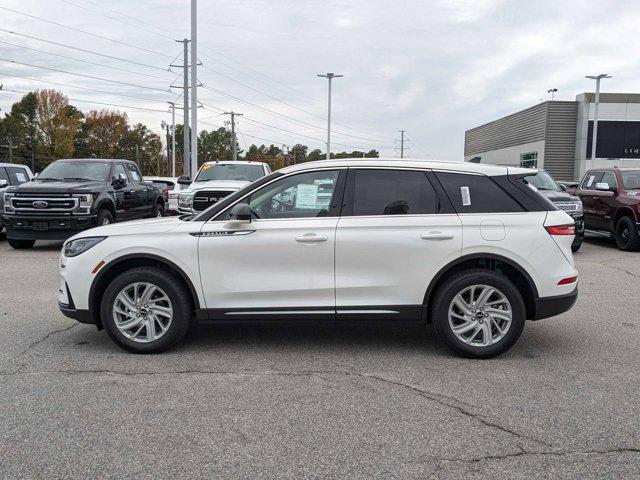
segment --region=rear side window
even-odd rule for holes
[[[484,175],[473,175],[458,173],[451,173],[435,172],[458,213],[488,213],[511,212],[523,212],[524,208],[491,179]]]
[[[355,175],[354,188],[353,209],[352,216],[420,214],[430,214],[435,213],[438,205],[436,192],[427,178],[425,173],[421,171],[411,171],[379,169],[354,169],[349,173]]]
[[[9,179],[9,183],[12,185],[20,185],[29,181],[29,176],[24,168],[16,167],[6,167]]]
[[[133,184],[140,183],[141,179],[139,172],[136,166],[132,164],[129,163],[125,164],[125,165],[130,174],[131,179]]]

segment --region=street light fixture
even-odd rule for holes
[[[557,93],[558,89],[556,88],[551,88],[553,89],[548,89],[547,92],[551,94],[551,100],[553,101],[555,97],[555,93]]]
[[[317,77],[328,78],[328,116],[327,139],[327,146],[326,159],[329,160],[330,158],[330,151],[331,147],[330,145],[331,123],[331,96],[332,78],[339,78],[344,76],[332,73],[325,74],[318,74]]]
[[[594,121],[593,128],[592,143],[591,160],[595,160],[596,156],[597,131],[598,125],[599,100],[600,84],[600,80],[604,78],[612,78],[612,76],[605,74],[601,74],[597,75],[589,75],[584,77],[586,78],[596,80],[595,104],[594,113]]]

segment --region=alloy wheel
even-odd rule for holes
[[[459,340],[466,344],[476,347],[486,347],[497,343],[505,337],[511,325],[513,317],[512,307],[503,292],[494,287],[487,285],[471,285],[456,294],[449,306],[448,317],[450,329]]]
[[[116,296],[112,309],[115,325],[121,334],[134,342],[145,343],[153,342],[161,337],[169,330],[173,317],[173,309],[170,299],[162,289],[157,286],[147,282],[138,282],[125,286]]]

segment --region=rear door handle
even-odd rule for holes
[[[296,241],[303,243],[310,243],[323,242],[328,240],[328,237],[323,235],[309,234],[303,234],[305,235],[298,236],[296,237]]]
[[[454,235],[449,233],[445,233],[437,231],[432,231],[430,232],[421,234],[419,238],[426,240],[444,240],[453,239]]]

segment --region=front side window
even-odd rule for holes
[[[115,168],[114,169],[113,179],[120,179],[124,180],[127,185],[129,183],[125,168],[122,164],[116,164]]]
[[[436,176],[440,181],[458,213],[497,213],[520,212],[524,211],[523,207],[489,177],[484,175],[456,173],[450,173],[436,172]]]
[[[419,171],[378,169],[354,169],[350,174],[354,175],[353,210],[352,215],[357,216],[386,215],[401,215],[432,214],[436,212],[437,206],[437,194],[427,178],[425,172]]]
[[[589,172],[586,176],[581,186],[581,189],[586,190],[594,190],[597,183],[601,182],[605,172],[597,172]]]
[[[640,190],[640,170],[635,171],[629,171],[621,172],[621,176],[624,189],[629,190]]]
[[[603,183],[607,183],[609,187],[617,187],[617,181],[614,173],[612,172],[605,172],[602,178],[601,182]]]
[[[202,182],[216,180],[223,180],[246,181],[252,182],[264,176],[265,172],[262,164],[239,164],[217,163],[203,165],[195,178],[194,182]]]
[[[29,181],[29,176],[24,168],[16,167],[6,167],[9,179],[9,183],[12,185],[20,185]]]
[[[103,182],[107,180],[111,167],[111,162],[89,161],[56,161],[48,166],[43,170],[38,178],[41,181],[90,181]]]
[[[259,219],[276,219],[322,217],[328,216],[331,208],[331,201],[333,197],[339,174],[339,170],[328,170],[313,172],[303,173],[286,177],[276,181],[252,193],[244,202],[249,204],[255,217]],[[229,218],[228,210],[223,217],[224,220]]]
[[[8,182],[6,183],[9,183],[9,179],[5,169],[4,167],[0,167],[0,180],[4,180]]]

